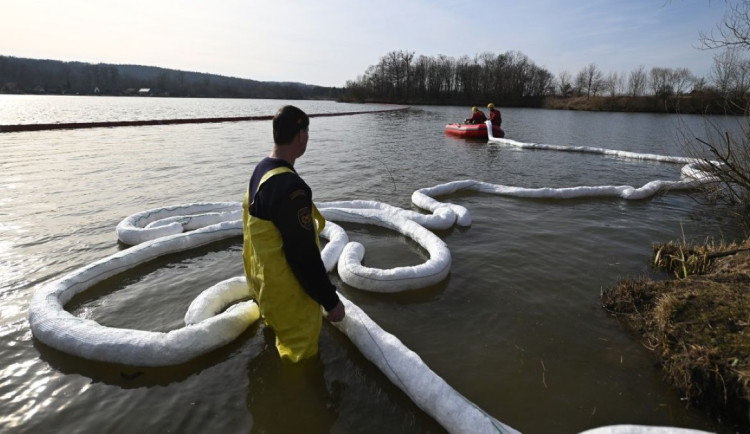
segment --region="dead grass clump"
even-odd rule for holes
[[[680,390],[688,401],[745,430],[750,428],[750,272],[750,251],[736,246],[724,246],[725,250],[711,249],[686,249],[684,245],[675,245],[654,249],[664,262],[674,261],[678,266],[670,265],[679,279],[668,281],[626,280],[601,295],[604,307],[640,336],[645,346],[657,355],[669,381]],[[691,270],[701,271],[702,275],[692,274]],[[732,249],[735,254],[724,254]],[[699,258],[692,263],[691,257]]]
[[[703,274],[708,271],[709,264],[708,253],[708,248],[699,246],[690,246],[685,243],[678,243],[670,242],[666,244],[659,244],[654,246],[654,257],[652,265],[656,268],[664,270],[673,274],[677,278],[684,278],[689,275],[698,274]]]
[[[654,255],[652,267],[669,272],[679,279],[683,279],[690,275],[702,275],[711,271],[713,260],[720,257],[730,256],[742,251],[750,250],[750,238],[741,244],[709,243],[702,245],[691,245],[685,242],[672,242],[653,245]]]

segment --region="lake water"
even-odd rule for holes
[[[48,131],[0,134],[0,432],[292,432],[289,413],[305,419],[305,432],[394,433],[443,432],[441,427],[394,386],[335,328],[324,324],[319,361],[293,374],[282,369],[262,325],[256,324],[232,344],[183,365],[166,368],[139,368],[87,361],[55,350],[33,339],[27,320],[29,299],[36,286],[125,248],[115,240],[115,225],[128,215],[151,208],[198,202],[241,201],[254,164],[270,152],[270,121]],[[463,205],[472,212],[472,226],[437,232],[452,251],[451,275],[439,285],[406,293],[383,295],[352,289],[330,274],[340,291],[417,354],[455,389],[496,418],[525,433],[572,433],[598,426],[627,423],[686,427],[719,432],[731,432],[688,404],[666,383],[653,355],[601,308],[599,294],[624,278],[648,275],[652,243],[674,240],[735,239],[743,235],[726,212],[684,194],[668,194],[637,202],[618,199],[530,200],[464,192],[442,199]],[[480,140],[470,141],[444,136],[443,125],[468,117],[468,107],[419,106],[402,111],[311,119],[309,151],[295,165],[319,201],[369,199],[409,209],[412,191],[463,178],[523,187],[568,187],[586,185],[642,185],[654,179],[679,179],[680,165],[619,159],[587,154],[521,150]],[[204,289],[221,280],[242,274],[240,238],[180,255],[172,255],[110,279],[67,305],[71,311],[109,326],[161,331],[179,328],[190,301]],[[667,155],[687,155],[680,139],[684,132],[706,137],[704,118],[692,116],[576,112],[502,108],[507,137],[521,142],[590,146]],[[82,97],[0,96],[0,124],[69,122],[268,115],[289,101]],[[425,254],[411,241],[382,228],[343,224],[350,238],[366,245],[365,265],[384,268],[423,262]],[[294,102],[309,113],[381,110],[384,106],[298,100]],[[714,123],[736,129],[736,118],[713,118]]]

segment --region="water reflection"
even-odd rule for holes
[[[282,362],[274,345],[275,337],[270,327],[264,327],[263,332],[265,344],[260,354],[252,359],[248,368],[250,383],[248,398],[248,405],[253,418],[252,433],[280,434],[310,432],[328,433],[336,420],[340,397],[336,392],[335,382],[332,392],[328,390],[324,377],[324,367],[319,357],[313,357],[296,364]]]
[[[203,371],[214,368],[223,361],[233,356],[248,346],[249,341],[257,334],[259,329],[258,325],[254,324],[234,341],[227,345],[183,364],[163,367],[142,367],[103,362],[85,359],[62,352],[33,339],[33,347],[39,354],[39,358],[46,363],[52,371],[63,374],[86,378],[92,383],[98,383],[116,387],[123,390],[155,387],[160,386],[164,387],[181,382],[192,376],[200,375]]]
[[[37,343],[28,332],[25,317],[34,285],[123,250],[114,237],[115,224],[128,215],[151,208],[192,202],[241,201],[253,164],[268,153],[270,125],[266,122],[44,132],[3,136],[0,183],[3,188],[0,228],[5,228],[0,253],[0,268],[11,267],[0,282],[2,330],[0,357],[11,374],[0,379],[0,425],[12,419],[16,432],[47,432],[75,427],[90,431],[136,430],[166,432],[246,432],[257,418],[257,430],[274,428],[276,415],[301,404],[315,409],[309,432],[441,432],[441,427],[412,403],[335,330],[324,325],[319,363],[309,370],[314,380],[299,402],[280,401],[272,396],[276,387],[299,388],[308,377],[282,373],[259,325],[231,344],[184,366],[156,369],[111,366],[67,356]],[[524,432],[569,432],[619,422],[685,426],[722,432],[722,426],[694,409],[686,409],[678,394],[665,384],[651,356],[600,308],[598,292],[620,278],[647,273],[651,243],[687,237],[698,242],[715,235],[731,240],[739,233],[728,216],[685,195],[667,195],[636,203],[610,199],[561,201],[531,200],[461,193],[444,198],[469,208],[474,224],[437,233],[449,246],[453,260],[450,277],[434,287],[405,294],[379,295],[340,286],[372,319],[415,351],[435,372],[482,409]],[[467,142],[445,137],[443,125],[465,117],[466,107],[419,107],[407,112],[312,119],[312,146],[297,168],[316,193],[316,201],[368,199],[410,209],[413,190],[459,179],[475,179],[496,184],[532,187],[619,184],[639,186],[654,179],[676,179],[679,166],[512,149],[494,144]],[[156,330],[176,328],[194,295],[222,279],[243,274],[238,239],[195,254],[178,255],[126,273],[121,280],[77,299],[82,313],[109,325]],[[669,155],[684,155],[672,138],[679,127],[672,116],[563,112],[521,109],[503,109],[508,137],[524,142],[592,146]],[[77,121],[125,117],[134,102],[146,118],[179,109],[182,118],[202,113],[236,116],[235,108],[271,114],[283,101],[171,101],[168,108],[156,99],[110,100],[100,114],[84,99],[63,100],[71,104],[38,113],[68,113]],[[351,226],[348,230],[367,247],[366,262],[377,267],[421,263],[423,252],[399,236],[381,229]],[[304,109],[350,110],[331,102],[304,102]],[[685,121],[700,131],[699,118]]]

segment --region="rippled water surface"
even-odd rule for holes
[[[138,368],[87,361],[58,352],[33,339],[27,323],[28,303],[35,286],[126,248],[115,240],[115,225],[130,214],[155,207],[196,202],[241,201],[253,165],[270,151],[270,121],[0,133],[0,432],[295,432],[290,419],[305,419],[304,432],[442,432],[442,428],[398,390],[334,328],[324,325],[320,359],[293,371],[280,365],[263,325],[256,324],[229,346],[186,364],[167,368]],[[603,425],[627,423],[676,426],[728,432],[701,412],[687,408],[678,393],[665,384],[653,356],[600,307],[599,293],[626,277],[647,274],[652,243],[678,239],[733,238],[742,235],[721,210],[701,204],[684,194],[671,194],[634,202],[617,199],[529,200],[463,192],[443,199],[468,207],[474,224],[437,233],[450,247],[453,263],[449,278],[436,286],[401,294],[380,295],[349,288],[332,274],[340,290],[384,329],[394,334],[458,391],[494,417],[525,433],[571,433]],[[413,190],[463,178],[524,187],[566,187],[586,185],[642,185],[654,179],[679,179],[680,166],[572,153],[521,150],[479,140],[469,141],[444,136],[443,125],[467,117],[468,108],[425,106],[403,111],[311,119],[309,151],[295,164],[319,201],[369,199],[409,208]],[[108,280],[73,300],[67,307],[76,314],[109,326],[161,331],[179,328],[188,305],[207,286],[242,273],[240,238],[155,261]],[[523,109],[503,109],[506,136],[521,142],[590,146],[667,155],[686,155],[680,134],[706,136],[703,118],[690,116],[566,112]],[[0,96],[0,124],[270,115],[286,101]],[[387,268],[424,261],[424,253],[412,242],[381,228],[344,224],[351,238],[366,245],[366,265]],[[384,109],[379,106],[297,101],[310,114]],[[733,128],[734,119],[715,118],[714,122]]]

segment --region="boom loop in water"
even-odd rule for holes
[[[119,223],[116,230],[119,239],[132,247],[109,256],[38,287],[31,300],[29,318],[31,329],[37,339],[61,351],[92,360],[141,366],[167,366],[183,363],[231,342],[259,318],[258,306],[251,300],[246,300],[250,293],[244,277],[237,277],[220,282],[204,291],[192,302],[185,316],[185,327],[165,333],[107,327],[89,319],[76,317],[65,310],[64,305],[75,295],[108,278],[164,255],[193,249],[223,239],[242,235],[242,208],[239,202],[192,204],[158,208],[131,215]],[[719,164],[702,160],[594,148],[531,144],[490,137],[491,142],[526,148],[593,153],[623,158],[683,164],[681,180],[655,180],[641,187],[601,185],[560,188],[529,188],[492,184],[475,180],[460,180],[418,190],[411,195],[413,204],[430,213],[420,213],[373,201],[347,201],[320,203],[318,207],[328,222],[321,235],[329,241],[321,252],[326,269],[330,271],[336,266],[342,281],[355,288],[378,292],[395,292],[425,287],[443,281],[450,271],[451,255],[447,245],[430,230],[471,225],[471,215],[465,207],[434,199],[460,191],[470,191],[514,197],[562,199],[594,197],[610,197],[631,200],[647,199],[660,192],[693,189],[703,184],[718,181],[706,172],[707,165]],[[458,393],[394,336],[383,330],[355,305],[340,294],[348,316],[335,326],[350,338],[356,347],[417,404],[450,432],[518,432],[489,415]],[[420,265],[385,269],[362,266],[365,249],[361,244],[349,241],[345,230],[333,221],[377,225],[400,233],[416,242],[428,252],[429,259]],[[586,433],[698,433],[694,430],[617,425],[592,429]]]

